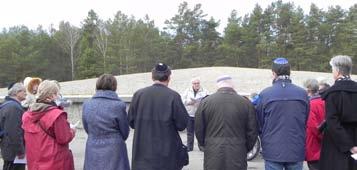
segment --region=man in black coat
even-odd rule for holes
[[[159,63],[153,68],[152,73],[153,85],[139,90],[133,95],[128,114],[129,124],[131,128],[135,129],[134,134],[132,156],[132,170],[180,170],[183,166],[180,156],[183,151],[187,153],[187,149],[183,148],[181,139],[178,132],[183,130],[186,128],[188,119],[188,114],[182,102],[180,95],[176,92],[167,87],[170,80],[171,71],[169,67],[163,63]]]
[[[25,164],[14,164],[15,157],[18,157],[20,159],[24,157],[25,149],[24,147],[23,130],[21,127],[22,123],[22,117],[24,110],[21,105],[21,101],[23,101],[26,97],[26,91],[24,86],[20,83],[16,83],[10,87],[8,92],[8,96],[6,96],[5,101],[0,107],[0,126],[2,130],[4,130],[5,134],[3,137],[0,145],[2,157],[4,161],[3,170],[25,170]]]
[[[200,104],[196,112],[195,119],[196,136],[199,144],[204,147],[204,170],[242,170],[247,169],[247,152],[252,149],[256,141],[258,132],[257,131],[256,117],[255,110],[251,102],[238,94],[233,88],[232,78],[229,76],[223,76],[217,79],[218,88],[217,92],[203,99]]]

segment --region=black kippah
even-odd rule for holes
[[[156,63],[155,70],[158,72],[165,72],[169,70],[168,66],[166,64],[162,63],[158,63],[157,65]]]
[[[15,82],[13,82],[9,84],[7,88],[8,88],[9,91],[13,86],[14,86]]]

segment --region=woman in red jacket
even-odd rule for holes
[[[307,90],[309,98],[310,98],[310,110],[307,122],[306,135],[306,160],[308,164],[309,169],[312,170],[318,170],[319,165],[318,164],[320,158],[320,154],[322,138],[322,134],[319,130],[319,127],[324,120],[325,118],[325,104],[318,93],[319,87],[318,81],[314,79],[309,79],[305,81],[304,85]]]
[[[22,118],[23,123],[22,127],[24,130],[24,137],[26,145],[26,154],[28,166],[28,170],[74,170],[73,156],[69,148],[69,142],[71,142],[75,135],[75,130],[70,128],[69,124],[67,121],[67,113],[65,112],[55,104],[55,100],[58,98],[59,88],[54,81],[45,80],[38,86],[38,97],[36,103],[30,106],[29,110],[25,112]]]

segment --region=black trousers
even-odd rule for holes
[[[309,168],[309,170],[318,170],[319,168],[319,161],[307,161],[307,164]]]
[[[4,170],[25,170],[26,164],[13,164],[13,161],[8,161],[4,160],[3,169]]]
[[[193,150],[194,142],[194,130],[195,118],[193,117],[189,117],[187,127],[187,145],[188,151],[192,151]]]

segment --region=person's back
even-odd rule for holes
[[[129,123],[132,128],[135,129],[134,135],[132,157],[132,170],[172,170],[181,169],[183,165],[179,165],[178,156],[179,149],[182,147],[182,144],[178,131],[185,130],[187,123],[188,115],[181,100],[180,94],[170,89],[162,83],[158,82],[153,85],[137,91],[134,95],[129,110]]]
[[[5,97],[5,101],[0,107],[0,125],[3,135],[0,144],[2,158],[4,161],[3,170],[11,170],[15,169],[18,170],[25,169],[25,165],[18,164],[14,164],[15,157],[22,159],[24,157],[25,147],[24,145],[23,130],[21,127],[22,123],[21,118],[24,112],[24,110],[21,105],[20,102],[24,100],[26,96],[25,90],[24,86],[20,83],[16,83],[9,86],[8,96]]]
[[[125,141],[128,137],[129,133],[129,128],[125,103],[121,101],[116,93],[117,82],[114,76],[109,74],[103,74],[98,79],[96,85],[96,92],[94,96],[83,104],[83,126],[88,136],[86,143],[85,159],[84,166],[85,170],[109,169],[116,170],[129,170],[130,168]]]
[[[27,165],[29,170],[47,169],[66,170],[73,170],[74,166],[73,155],[69,148],[69,144],[75,136],[75,129],[71,129],[67,120],[67,113],[57,106],[54,101],[58,98],[58,94],[59,90],[58,87],[54,81],[44,80],[39,86],[38,98],[36,102],[30,106],[29,110],[25,112],[22,118],[22,127],[24,130],[24,135],[26,146],[26,151]]]
[[[273,161],[284,162],[292,162],[303,161],[305,154],[304,150],[305,144],[305,129],[308,112],[308,104],[306,92],[301,88],[293,84],[285,82],[285,87],[282,87],[283,81],[277,82],[271,87],[264,90],[260,93],[260,105],[257,106],[265,108],[263,112],[265,118],[264,123],[260,130],[263,150],[263,155],[264,159]]]
[[[330,64],[332,68],[333,77],[335,81],[333,85],[322,94],[323,101],[325,99],[326,111],[326,125],[323,130],[324,134],[322,141],[321,155],[319,165],[320,170],[357,170],[357,161],[350,156],[357,153],[357,116],[356,112],[357,108],[357,83],[351,79],[351,76],[353,65],[351,57],[347,56],[336,56],[330,59]]]
[[[307,94],[305,90],[293,84],[290,79],[290,66],[285,58],[277,58],[273,64],[273,76],[274,78],[272,86],[265,89],[260,93],[257,108],[257,113],[259,129],[262,145],[263,155],[266,170],[275,169],[273,168],[281,169],[285,168],[292,169],[302,169],[303,162],[305,157],[305,152],[306,124],[309,108],[309,103]]]
[[[197,138],[200,145],[204,146],[204,169],[220,169],[224,170],[247,169],[247,164],[246,157],[247,153],[254,145],[257,135],[255,113],[253,105],[247,100],[241,96],[237,94],[233,88],[226,87],[222,87],[215,93],[205,98],[201,103],[196,113],[195,121],[196,133]]]

